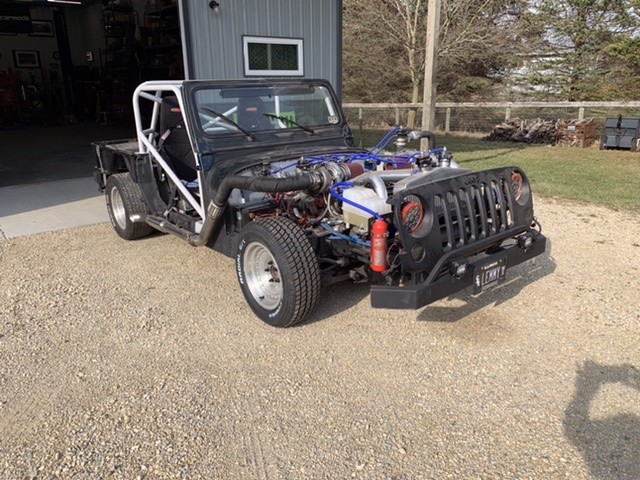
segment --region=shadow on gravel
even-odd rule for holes
[[[579,450],[589,467],[591,475],[599,479],[640,479],[640,417],[627,413],[620,413],[604,418],[591,418],[590,411],[596,396],[604,385],[616,383],[640,392],[640,370],[632,365],[604,365],[588,360],[577,373],[574,396],[567,409],[563,423],[565,435],[572,444]]]
[[[439,306],[426,306],[417,317],[417,321],[440,322],[456,322],[477,311],[489,305],[498,305],[518,295],[524,287],[549,275],[555,271],[556,263],[551,254],[551,242],[547,238],[547,250],[533,261],[519,265],[507,271],[506,282],[477,296],[472,296],[472,289],[468,288],[449,297],[449,301],[455,299],[466,303],[462,306],[447,307]]]
[[[452,296],[448,299],[459,299],[467,303],[461,307],[443,307],[435,306],[427,307],[418,315],[417,320],[422,321],[455,322],[490,304],[497,305],[515,296],[526,286],[554,272],[556,267],[556,263],[551,255],[551,242],[547,239],[547,251],[535,259],[535,263],[530,263],[517,266],[507,272],[507,282],[494,289],[475,297],[471,295],[471,289],[467,289]],[[321,302],[308,320],[299,325],[306,325],[325,320],[349,309],[370,295],[370,284],[339,283],[323,288],[322,297],[330,300]]]
[[[322,293],[322,298],[328,300],[319,302],[318,306],[309,318],[300,324],[300,326],[306,325],[325,320],[335,315],[345,311],[357,304],[370,294],[370,284],[365,284],[339,283],[323,288]]]

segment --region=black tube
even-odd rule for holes
[[[164,233],[168,233],[176,235],[183,238],[183,239],[188,240],[191,234],[192,233],[187,230],[170,223],[166,218],[147,215],[145,218],[145,222],[149,225],[158,230]]]
[[[316,185],[321,184],[321,177],[307,173],[307,174],[284,178],[264,177],[253,176],[251,177],[238,175],[227,177],[222,181],[214,198],[210,203],[200,233],[189,235],[188,242],[194,246],[202,246],[207,244],[227,204],[227,202],[232,190],[236,188],[257,192],[284,192],[308,189]]]
[[[422,131],[418,132],[411,132],[413,133],[417,133],[420,135],[414,138],[418,139],[423,138],[427,138],[428,140],[428,146],[429,150],[432,150],[436,148],[436,141],[435,136],[432,132],[428,131]]]
[[[309,189],[321,181],[317,176],[310,174],[304,174],[291,177],[282,178],[255,176],[240,176],[238,175],[227,177],[223,180],[212,202],[218,207],[223,207],[226,203],[230,195],[232,190],[237,188],[255,192],[284,192]]]
[[[432,132],[426,131],[422,133],[426,134],[424,135],[428,140],[429,149],[432,150],[436,148],[436,141],[435,136]]]

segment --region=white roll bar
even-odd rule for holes
[[[192,147],[198,169],[197,173],[200,192],[200,201],[198,202],[162,157],[153,144],[153,139],[158,123],[160,112],[160,104],[162,100],[162,92],[172,92],[177,98],[184,122],[190,141],[194,138],[192,130],[185,116],[185,111],[182,90],[183,81],[148,81],[139,85],[135,90],[133,96],[133,106],[139,154],[150,154],[160,166],[164,172],[174,183],[189,203],[204,221],[205,214],[204,201],[202,193],[202,175],[199,156],[195,154],[195,149],[192,142]],[[154,102],[152,114],[149,128],[143,130],[140,106],[140,98]]]

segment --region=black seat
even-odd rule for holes
[[[248,131],[263,130],[268,130],[273,128],[270,121],[267,116],[263,115],[268,112],[263,101],[260,97],[243,97],[239,99],[237,115],[239,125]]]
[[[197,167],[195,158],[184,122],[177,98],[174,96],[168,96],[163,98],[160,111],[160,131],[163,138],[162,144],[160,150],[178,177],[187,181],[194,181],[197,177]]]

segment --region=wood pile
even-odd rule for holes
[[[589,148],[596,140],[596,125],[593,117],[581,120],[558,121],[557,126],[558,136],[557,145],[562,146],[570,147]]]
[[[552,121],[540,119],[528,120],[518,118],[514,118],[508,120],[501,124],[494,127],[492,133],[484,140],[493,141],[517,142],[543,144],[551,144],[555,143],[557,135],[556,124]]]

